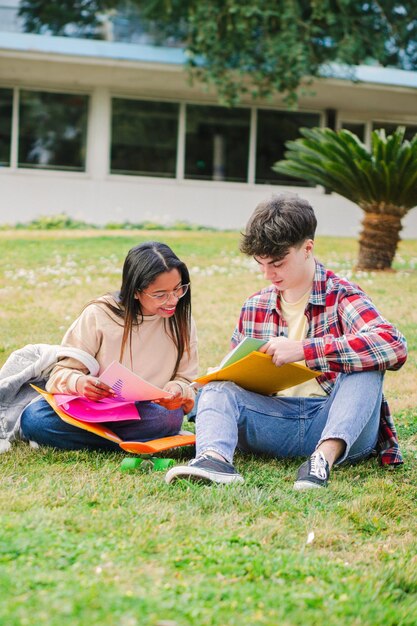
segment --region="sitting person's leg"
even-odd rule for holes
[[[300,446],[299,429],[299,420],[301,413],[301,403],[299,398],[276,397],[266,396],[246,390],[230,382],[208,384],[204,389],[199,404],[196,423],[197,442],[196,447],[197,457],[209,451],[217,453],[231,464],[236,446],[243,451],[270,455],[277,457],[288,457],[300,455],[304,452]]]
[[[377,371],[364,372],[348,374],[340,374],[336,383],[334,391],[330,397],[330,405],[326,425],[322,432],[318,446],[319,449],[326,441],[337,439],[344,441],[344,451],[335,461],[339,464],[345,461],[356,461],[368,456],[376,446],[379,427],[384,373]]]
[[[318,448],[320,461],[323,448],[326,452],[330,449],[335,458],[331,458],[329,463],[324,455],[324,468],[319,468],[318,480],[312,480],[309,486],[326,486],[332,461],[356,460],[369,456],[376,444],[379,422],[383,376],[379,371],[340,375],[331,396],[305,398],[269,397],[246,391],[232,383],[212,383],[203,388],[197,414],[197,457],[189,465],[171,469],[166,476],[167,483],[181,477],[228,483],[243,480],[231,464],[236,446],[245,451],[266,454],[279,458],[311,455]],[[303,488],[308,479],[302,474],[297,482],[297,489]],[[309,461],[301,467],[311,470]]]
[[[41,398],[27,407],[21,415],[21,429],[24,437],[39,444],[62,449],[73,450],[87,449],[94,450],[122,451],[118,444],[65,422],[58,416],[46,400]],[[141,419],[115,422],[108,422],[101,424],[114,432],[124,441],[147,441],[153,439],[177,434],[181,428],[183,417],[182,409],[170,411],[154,403],[144,402],[137,404]]]
[[[277,457],[297,456],[303,454],[300,435],[300,411],[303,406],[302,399],[270,397],[247,391],[230,382],[218,382],[209,384],[203,388],[199,402],[196,423],[197,444],[196,457],[188,466],[176,467],[169,471],[166,478],[167,482],[180,478],[191,478],[223,483],[242,482],[243,478],[237,473],[232,464],[236,446],[244,451],[271,455]]]
[[[41,398],[26,407],[21,416],[21,430],[25,439],[36,442],[38,444],[66,450],[79,450],[83,449],[115,451],[120,450],[119,446],[111,441],[65,422],[56,414],[54,410],[44,398]]]
[[[320,410],[317,419],[311,421],[306,432],[306,447],[315,448],[310,459],[300,467],[295,485],[295,489],[326,486],[331,468],[334,463],[355,462],[370,456],[376,446],[380,421],[380,415],[382,396],[383,373],[376,371],[363,372],[339,375],[332,393]],[[318,438],[318,429],[321,431]]]
[[[124,441],[149,441],[155,439],[177,435],[181,429],[184,415],[183,409],[169,410],[158,404],[151,402],[136,402],[140,417],[140,421],[130,420],[109,423],[108,427],[112,430]]]

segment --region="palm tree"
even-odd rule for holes
[[[334,131],[327,128],[300,129],[301,138],[286,143],[285,159],[276,163],[273,167],[275,171],[306,180],[320,185],[345,197],[359,205],[364,212],[363,227],[359,241],[358,269],[371,270],[385,270],[390,269],[395,255],[402,227],[402,219],[407,212],[417,205],[417,135],[410,141],[404,140],[405,128],[399,126],[394,133],[386,138],[384,129],[372,131],[371,151],[353,134],[346,130]]]

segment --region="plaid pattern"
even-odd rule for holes
[[[329,395],[339,372],[345,373],[372,370],[398,370],[404,363],[407,356],[407,348],[404,336],[379,314],[368,296],[357,286],[327,270],[317,261],[312,289],[305,313],[308,320],[307,338],[303,342],[306,366],[323,372],[316,380]],[[287,325],[281,314],[280,303],[275,286],[270,286],[250,297],[243,306],[238,324],[232,337],[232,346],[236,345],[246,336],[264,339],[287,335]],[[382,465],[393,465],[403,463],[395,427],[387,402],[383,396],[377,449]]]

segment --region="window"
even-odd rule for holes
[[[372,126],[372,130],[380,129],[381,128],[385,129],[387,136],[391,134],[400,126],[406,126],[405,139],[411,141],[417,133],[417,125],[412,125],[399,122],[398,123],[378,122],[373,121]]]
[[[88,96],[78,95],[22,90],[20,96],[18,166],[46,169],[56,169],[74,171],[85,171],[86,135],[88,108]]]
[[[285,141],[297,139],[300,135],[299,127],[314,127],[320,125],[320,118],[319,114],[286,112],[258,109],[256,161],[256,177],[255,182],[259,184],[285,184],[309,186],[307,182],[275,172],[271,169],[274,163],[284,158],[285,146]]]
[[[0,166],[10,166],[11,137],[12,121],[13,97],[13,93],[11,89],[0,89]]]
[[[133,100],[114,98],[112,104],[111,173],[134,175],[141,175],[165,177],[175,177],[179,108],[179,104]]]
[[[185,178],[237,182],[247,182],[249,146],[250,113],[249,109],[228,109],[216,106],[187,105],[186,122]]]
[[[341,124],[341,128],[348,130],[357,136],[360,140],[360,141],[365,142],[365,125],[364,123],[356,122],[342,122]]]

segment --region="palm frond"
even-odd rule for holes
[[[312,183],[319,184],[361,205],[378,204],[382,206],[401,207],[405,211],[417,205],[417,135],[410,141],[405,140],[405,127],[400,127],[387,137],[384,129],[375,130],[372,134],[370,152],[354,134],[347,130],[336,132],[328,128],[300,128],[301,138],[286,143],[285,158],[273,165],[274,171],[306,180]]]

